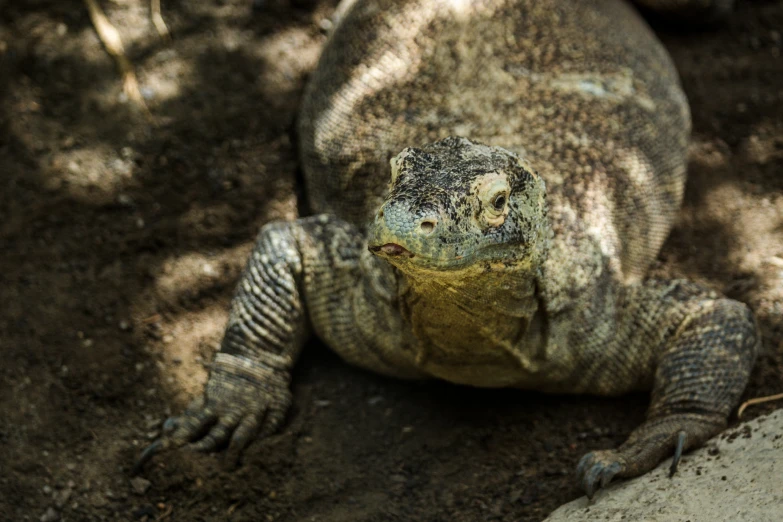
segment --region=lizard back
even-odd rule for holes
[[[690,118],[687,103],[671,60],[660,43],[633,8],[618,0],[349,0],[324,50],[319,65],[309,83],[300,115],[300,149],[311,212],[332,214],[362,226],[379,207],[389,183],[389,159],[407,146],[419,146],[454,134],[511,150],[526,158],[545,179],[555,242],[574,244],[587,241],[595,244],[624,281],[642,278],[669,231],[682,199]]]

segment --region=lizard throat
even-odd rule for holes
[[[489,273],[469,278],[463,277],[451,284],[445,279],[401,275],[400,310],[416,339],[416,366],[433,376],[464,384],[493,387],[514,385],[520,374],[519,368],[530,371],[540,349],[540,321],[535,319],[541,310],[533,274],[496,274]]]

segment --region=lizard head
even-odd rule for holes
[[[473,142],[465,138],[450,137],[420,148],[407,148],[391,160],[391,180],[389,192],[369,228],[369,250],[386,259],[403,272],[427,271],[438,272],[472,268],[482,271],[535,265],[545,247],[547,227],[544,182],[524,160],[510,151]]]

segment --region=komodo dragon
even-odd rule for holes
[[[632,7],[618,0],[354,0],[345,5],[305,93],[299,121],[300,153],[312,217],[264,225],[237,289],[220,351],[215,356],[204,394],[181,416],[167,420],[162,437],[141,454],[137,470],[155,453],[187,444],[198,451],[227,446],[234,459],[252,439],[277,430],[291,404],[291,371],[311,330],[348,362],[390,376],[411,379],[438,378],[465,385],[607,395],[653,389],[647,420],[617,449],[587,453],[578,464],[577,476],[589,497],[615,477],[636,477],[674,453],[673,471],[683,450],[698,446],[723,429],[748,380],[759,344],[755,322],[747,306],[683,280],[656,280],[644,278],[674,222],[682,199],[690,124],[689,108],[669,55]],[[709,17],[731,2],[646,0],[647,7],[680,8]]]

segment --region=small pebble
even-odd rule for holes
[[[333,22],[327,18],[322,18],[324,19],[320,20],[318,24],[320,29],[325,32],[329,32],[333,27]]]
[[[40,518],[40,522],[55,522],[60,520],[60,516],[58,512],[53,508],[49,507],[46,511]]]
[[[212,276],[216,276],[217,272],[213,266],[209,263],[204,263],[202,266],[202,270],[205,275]]]
[[[72,489],[68,488],[62,490],[57,494],[55,496],[55,504],[58,508],[62,508],[66,505],[70,498],[72,494]]]
[[[131,486],[133,490],[136,494],[141,495],[145,494],[151,486],[151,482],[141,477],[136,477],[130,480]]]

